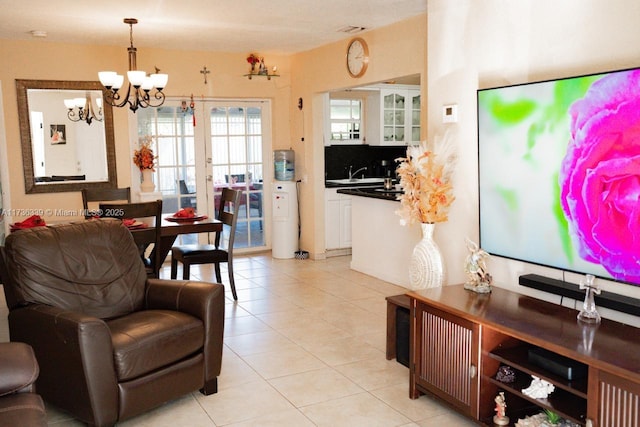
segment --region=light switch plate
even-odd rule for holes
[[[443,123],[454,123],[458,121],[457,104],[450,104],[452,105],[447,105],[443,106]]]

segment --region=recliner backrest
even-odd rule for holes
[[[146,278],[144,265],[138,254],[138,250],[129,231],[118,219],[100,219],[67,224],[21,230],[7,236],[5,244],[5,257],[8,283],[4,285],[12,287],[9,293],[14,301],[7,301],[10,308],[31,303],[45,304],[78,312],[104,319],[113,318],[139,310],[143,306]]]

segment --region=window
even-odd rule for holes
[[[362,135],[362,100],[358,99],[330,99],[330,138],[332,142],[354,142],[359,143]]]
[[[156,108],[150,108],[139,111],[138,118],[138,136],[152,136],[153,143],[152,148],[157,156],[155,168],[156,191],[162,192],[163,204],[163,213],[175,213],[179,208],[190,207],[197,208],[195,195],[196,189],[195,163],[196,163],[194,132],[191,115],[182,111],[181,107],[164,106]]]

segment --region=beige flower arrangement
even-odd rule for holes
[[[430,144],[424,141],[419,146],[408,146],[406,158],[395,159],[401,162],[397,170],[403,192],[399,197],[401,208],[395,212],[401,217],[401,224],[405,225],[416,223],[434,223],[447,221],[449,207],[455,198],[452,193],[451,177],[456,160],[456,156],[447,140],[443,139],[438,144]]]

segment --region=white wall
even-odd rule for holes
[[[464,282],[463,262],[466,255],[465,237],[478,241],[477,123],[476,89],[631,67],[640,65],[640,27],[636,19],[640,16],[640,3],[636,0],[482,0],[429,0],[428,13],[428,138],[432,139],[447,132],[458,148],[459,164],[454,181],[456,200],[452,208],[449,222],[438,226],[436,237],[447,263],[449,283]],[[487,263],[496,285],[558,302],[560,297],[542,293],[518,286],[518,275],[534,273],[560,279],[563,272],[493,257]],[[604,282],[603,289],[640,299],[640,287]],[[443,105],[458,104],[458,124],[443,125],[441,118]],[[640,326],[640,318],[599,309],[602,315]],[[567,280],[578,283],[580,276],[566,276]]]

